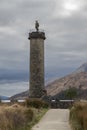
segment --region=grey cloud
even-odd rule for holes
[[[25,91],[29,89],[29,83],[27,82],[17,82],[13,83],[6,83],[0,84],[0,95],[13,96],[15,94]]]
[[[31,1],[32,0],[19,1],[15,1],[15,2],[10,0],[6,1],[6,0],[3,1],[5,2],[2,2],[0,10],[1,13],[0,18],[0,22],[2,26],[2,24],[5,25],[7,24],[7,26],[10,22],[10,24],[15,23],[15,21],[19,20],[18,19],[22,21],[25,21],[26,19],[26,23],[28,20],[28,22],[33,20],[33,19],[37,18],[41,19],[40,18],[45,16],[45,18],[49,11],[50,12],[49,8],[50,10],[50,4],[52,7],[52,4],[51,3],[53,3],[52,0],[51,1],[51,2],[49,0],[47,1],[42,1],[44,0],[41,1],[37,0],[37,3],[35,0]],[[49,7],[48,5],[49,3]]]
[[[86,60],[86,56],[87,52],[86,53],[87,43],[86,44],[87,38],[86,36],[87,32],[87,14],[86,16],[87,10],[86,12],[87,2],[84,0],[80,0],[81,7],[78,11],[74,11],[71,15],[66,17],[64,16],[59,15],[59,14],[63,8],[62,6],[63,2],[66,2],[64,0],[58,1],[54,0],[31,0],[22,0],[16,1],[18,0],[13,1],[9,0],[2,0],[0,6],[0,27],[2,27],[0,33],[0,56],[1,54],[0,63],[0,67],[3,66],[9,68],[17,69],[16,68],[20,69],[25,68],[27,71],[27,67],[29,63],[29,55],[28,57],[29,52],[29,48],[28,34],[30,29],[34,28],[34,22],[37,18],[38,19],[40,23],[40,28],[44,29],[46,32],[46,36],[47,38],[45,42],[45,55],[46,71],[48,71],[49,66],[51,69],[60,67],[64,68],[66,63],[66,67],[72,65],[74,69],[76,64],[76,66],[78,65]],[[56,12],[57,16],[54,16]]]
[[[80,6],[77,10],[67,10],[63,9],[64,3],[69,1],[67,0],[60,0],[62,1],[56,0],[24,0],[0,0],[0,79],[8,78],[10,78],[6,80],[13,79],[17,79],[18,77],[17,76],[22,79],[27,77],[27,80],[29,75],[25,75],[28,74],[29,70],[29,45],[28,34],[30,30],[30,29],[34,29],[34,23],[36,19],[39,20],[40,24],[40,28],[45,30],[46,34],[45,47],[45,78],[46,80],[60,76],[63,76],[75,70],[75,68],[78,68],[82,63],[87,62],[87,30],[87,1],[85,0],[80,0],[72,1]],[[5,88],[4,86],[0,87],[0,92],[2,92],[8,95],[9,95],[9,90],[13,95],[13,90],[15,94],[16,93],[24,90],[24,88],[28,89],[27,88],[24,84],[25,83],[19,83],[22,85],[16,84],[16,88],[14,84],[10,84],[11,86],[8,91],[7,91],[9,84],[5,84]],[[70,11],[70,15],[66,15],[67,11]],[[21,77],[22,73],[24,77]],[[17,89],[18,85],[20,87]],[[21,88],[20,86],[25,86]]]
[[[1,51],[0,52],[0,67],[3,68],[3,66],[6,70],[6,68],[9,69],[7,68],[12,69],[16,70],[15,69],[23,70],[27,70],[29,65],[29,56],[28,55],[29,53],[24,50],[25,51],[13,51],[9,50],[11,51],[3,50]]]

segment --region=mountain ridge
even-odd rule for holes
[[[50,83],[46,86],[47,94],[51,96],[53,96],[57,95],[63,91],[65,91],[65,90],[70,88],[68,87],[74,87],[81,91],[83,91],[83,94],[80,92],[81,94],[80,93],[79,97],[84,98],[86,99],[87,97],[84,90],[87,90],[87,63],[85,63],[83,64],[72,73],[65,76],[61,78],[59,78]],[[23,98],[28,97],[28,95],[29,91],[24,91],[26,92],[20,93],[11,97],[12,98],[17,98],[15,99],[19,98]],[[83,95],[83,97],[82,96]]]
[[[87,72],[87,63],[82,64],[79,68],[78,67],[75,71],[75,73],[83,72]]]
[[[9,98],[10,97],[0,95],[0,100],[8,100]]]

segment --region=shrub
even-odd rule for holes
[[[49,106],[49,104],[47,102],[43,101],[42,106],[44,108],[48,108]]]
[[[30,128],[38,122],[45,113],[46,113],[47,109],[41,109],[29,108],[25,106],[20,106],[20,105],[16,103],[17,104],[14,104],[10,106],[4,105],[0,106],[0,130],[30,130]],[[46,105],[44,102],[44,106],[46,107]]]
[[[71,100],[77,96],[77,89],[73,87],[71,88],[70,86],[69,89],[66,90],[65,97]]]
[[[14,105],[9,107],[4,107],[0,109],[0,130],[21,130],[25,128],[26,125],[27,127],[27,125],[31,120],[32,122],[33,116],[33,111],[29,109],[22,107],[18,105]]]
[[[70,112],[70,122],[73,129],[74,130],[78,130],[76,129],[81,130],[87,130],[87,103],[75,103]]]
[[[39,99],[27,99],[26,102],[27,107],[30,107],[39,108],[37,109],[42,108],[48,108],[49,107],[48,103],[45,102]]]
[[[26,110],[25,115],[27,120],[31,122],[33,120],[34,114],[33,110],[29,108],[29,109]]]

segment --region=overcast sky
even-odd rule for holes
[[[82,63],[87,62],[87,1],[85,0],[0,0],[0,70],[10,70],[12,73],[17,72],[23,72],[28,73],[29,63],[29,45],[28,34],[31,29],[34,29],[34,26],[35,20],[38,20],[40,24],[40,29],[41,29],[45,30],[46,35],[45,46],[45,69],[46,79],[50,78],[48,77],[54,78],[71,72],[82,64]]]

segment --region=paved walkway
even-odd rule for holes
[[[69,117],[69,110],[65,109],[50,109],[44,116],[39,123],[32,128],[32,130],[70,130],[69,121],[68,123]]]

